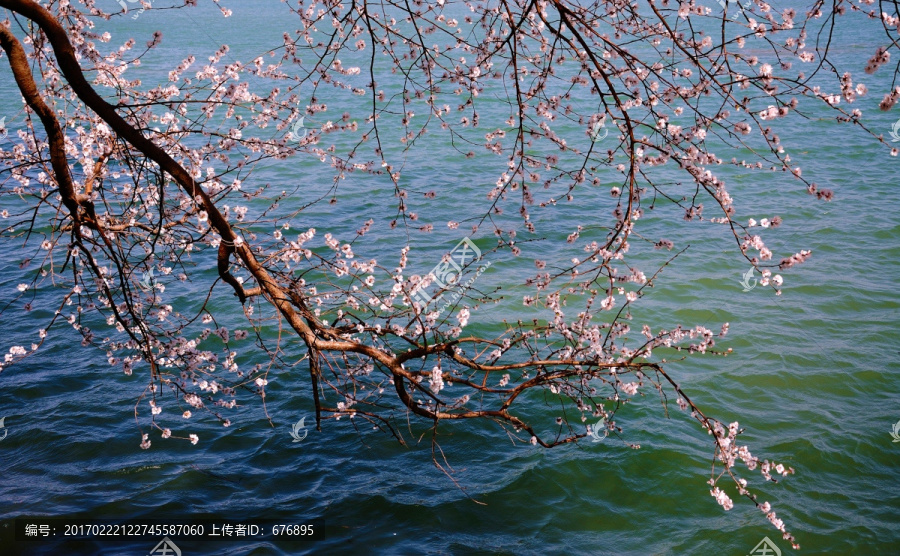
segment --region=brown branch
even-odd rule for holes
[[[227,245],[223,240],[219,245],[217,259],[217,269],[220,277],[235,290],[235,294],[243,305],[247,296],[241,284],[229,271],[230,262],[230,256],[234,251],[234,245]]]
[[[194,180],[188,171],[179,164],[166,152],[129,123],[116,112],[115,108],[104,100],[87,81],[79,64],[66,30],[51,13],[33,0],[0,0],[0,6],[21,14],[36,23],[48,38],[62,73],[75,93],[119,135],[157,164],[174,179],[207,214],[211,225],[221,236],[223,242],[232,244],[234,251],[257,280],[264,294],[308,345],[317,342],[316,335],[294,310],[275,281],[256,259],[249,247],[242,242],[236,244],[237,237],[230,225],[209,196]],[[67,187],[74,196],[74,190],[65,160],[65,154],[55,153],[53,160],[54,170],[61,176],[68,176],[61,187]],[[62,133],[55,120],[46,122],[51,126],[55,124],[57,133]],[[351,342],[342,342],[357,347],[363,347]],[[77,202],[70,209],[77,209]],[[239,296],[244,294],[241,288]],[[371,349],[371,354],[378,351]],[[69,198],[67,205],[72,204]]]
[[[0,44],[8,56],[10,65],[17,85],[26,103],[38,116],[47,133],[51,165],[56,176],[59,189],[63,202],[77,225],[81,220],[79,210],[79,201],[68,166],[65,148],[64,134],[52,110],[44,101],[40,95],[32,75],[26,54],[20,42],[5,25],[0,25]]]
[[[308,351],[309,363],[309,370],[312,384],[313,396],[316,412],[316,426],[317,430],[321,431],[321,412],[322,410],[319,397],[319,393],[318,380],[321,373],[319,358],[319,353],[314,347],[310,347]]]

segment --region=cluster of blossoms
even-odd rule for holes
[[[883,111],[889,111],[900,99],[900,86],[897,86],[883,97],[883,98],[879,105],[879,109]]]
[[[880,66],[887,64],[890,60],[890,53],[887,48],[879,46],[872,58],[870,58],[864,69],[865,73],[872,74],[876,72]]]
[[[804,262],[812,255],[812,251],[808,250],[802,250],[788,258],[783,258],[779,264],[779,268],[783,269],[787,269]]]

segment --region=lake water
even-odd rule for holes
[[[429,439],[404,447],[382,432],[356,430],[347,420],[331,421],[299,443],[291,442],[291,424],[314,415],[306,367],[274,369],[270,374],[265,408],[250,394],[228,415],[234,425],[226,429],[210,419],[192,423],[202,440],[198,445],[155,438],[151,450],[142,450],[133,407],[148,382],[141,371],[129,377],[107,365],[102,352],[80,346],[78,333],[58,326],[40,352],[0,374],[0,409],[8,434],[0,443],[0,553],[147,554],[152,542],[12,545],[12,519],[37,515],[110,518],[183,518],[189,516],[316,525],[323,533],[311,542],[180,543],[184,554],[414,554],[747,554],[767,535],[787,554],[791,549],[747,500],[735,498],[735,508],[725,513],[707,493],[712,444],[696,423],[677,410],[666,419],[657,399],[648,395],[616,415],[637,451],[615,438],[547,450],[511,443],[503,431],[487,422],[442,425],[440,440],[464,492],[432,464]],[[808,117],[782,120],[779,133],[806,177],[836,192],[832,203],[817,202],[783,173],[731,172],[729,179],[741,218],[782,215],[785,224],[765,238],[779,259],[803,248],[814,251],[810,261],[787,272],[782,296],[760,286],[745,293],[738,282],[748,266],[719,227],[685,222],[664,206],[646,217],[645,228],[690,249],[670,266],[634,315],[659,324],[730,325],[730,333],[717,346],[735,350],[730,357],[691,357],[668,368],[704,411],[727,422],[739,419],[753,454],[789,464],[797,472],[778,484],[761,484],[758,474],[746,474],[799,540],[803,554],[900,554],[900,443],[892,443],[891,428],[900,418],[900,215],[899,158],[891,158],[886,147],[810,105]],[[244,60],[280,43],[285,9],[278,3],[231,1],[232,17],[224,20],[213,7],[146,13],[101,24],[118,39],[133,35],[141,45],[155,29],[163,30],[163,44],[145,57],[141,76],[167,71],[190,52],[202,61],[224,42],[231,45],[230,58]],[[423,221],[435,222],[434,234],[411,234],[410,266],[425,273],[466,234],[471,222],[449,231],[446,220],[464,221],[494,183],[496,161],[471,163],[435,140],[427,155],[406,159],[403,179],[411,192],[438,191],[437,200],[422,206]],[[339,189],[339,202],[302,213],[294,229],[314,228],[346,238],[372,216],[372,254],[396,253],[403,234],[387,227],[392,217],[374,199],[392,194],[390,182],[353,178]],[[610,204],[609,195],[577,190],[575,202],[534,214],[538,241],[521,259],[497,252],[479,283],[515,292],[518,277],[533,270],[532,258],[563,260],[579,254],[557,248],[598,203]],[[878,44],[874,35],[851,26],[831,45],[837,58],[873,91],[857,102],[874,132],[887,134],[899,114],[876,110],[891,74],[863,75],[862,66]],[[298,157],[260,167],[249,181],[279,189],[301,186],[290,200],[301,205],[329,190],[329,168],[314,159]],[[8,309],[2,315],[0,351],[31,341],[49,313]],[[3,238],[0,307],[16,299],[23,273],[18,243]],[[477,312],[472,325],[489,331],[503,318],[533,318],[514,292],[506,303]],[[0,66],[0,116],[22,114],[4,57]],[[482,107],[482,129],[493,129],[508,116],[502,105]],[[216,306],[240,311],[224,285]],[[298,345],[287,345],[286,360],[297,361],[304,354]],[[481,247],[492,244],[487,227],[473,235]],[[410,438],[425,431],[428,423],[413,423]],[[514,206],[502,220],[518,227]],[[258,361],[248,351],[240,362],[248,368]],[[327,114],[335,120],[342,112],[339,101]]]

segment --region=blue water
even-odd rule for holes
[[[39,352],[0,373],[0,413],[9,435],[0,442],[0,553],[146,554],[155,543],[11,544],[12,519],[23,516],[184,519],[191,516],[317,525],[323,533],[310,542],[179,543],[185,554],[414,553],[461,554],[746,554],[767,535],[787,554],[791,550],[753,505],[735,495],[735,508],[725,513],[707,493],[713,445],[696,423],[670,403],[668,419],[652,393],[616,413],[624,436],[546,450],[514,442],[492,423],[442,423],[438,436],[459,487],[433,464],[428,422],[399,420],[407,446],[363,423],[330,420],[300,443],[291,442],[290,425],[314,412],[303,348],[293,337],[284,344],[283,365],[270,369],[264,406],[253,393],[240,393],[238,408],[226,411],[231,428],[198,414],[183,431],[200,435],[198,445],[153,437],[151,450],[138,447],[147,423],[146,400],[136,424],[134,408],[148,383],[145,367],[128,376],[106,363],[103,351],[80,347],[81,336],[69,327],[56,326]],[[783,226],[764,234],[776,260],[804,248],[814,251],[808,263],[786,271],[782,296],[762,286],[743,293],[738,282],[748,267],[721,226],[682,221],[680,211],[662,203],[642,220],[644,233],[690,247],[667,268],[633,313],[636,323],[703,325],[715,330],[727,321],[731,331],[716,347],[734,350],[728,357],[691,357],[666,367],[706,413],[746,428],[741,438],[756,455],[793,466],[797,473],[776,484],[763,484],[758,474],[745,473],[763,500],[769,500],[807,554],[896,554],[900,548],[900,447],[888,433],[900,417],[900,194],[896,182],[898,158],[856,128],[835,123],[826,110],[809,105],[806,115],[778,121],[780,137],[807,178],[836,192],[832,203],[817,201],[783,172],[723,170],[742,219],[783,216]],[[574,245],[564,241],[578,223],[602,223],[616,206],[606,187],[576,189],[574,201],[531,213],[538,233],[524,232],[514,198],[495,221],[529,239],[522,257],[494,251],[490,224],[471,232],[504,160],[482,153],[468,160],[435,132],[403,158],[403,184],[421,221],[391,230],[393,185],[387,179],[353,174],[339,186],[336,204],[320,203],[300,214],[292,228],[349,238],[369,218],[376,220],[367,243],[353,250],[393,267],[400,247],[410,242],[410,267],[424,274],[465,235],[471,235],[492,264],[477,284],[506,298],[473,314],[473,331],[495,332],[503,319],[536,319],[544,313],[521,306],[521,276],[533,274],[535,257],[559,265],[580,254],[583,243],[604,237],[605,231],[586,232]],[[249,59],[280,43],[283,27],[294,28],[280,3],[231,1],[232,17],[224,20],[212,5],[176,11],[148,11],[135,20],[118,18],[97,25],[121,40],[132,35],[140,45],[161,28],[165,39],[134,71],[148,88],[190,52],[202,62],[224,42],[232,47],[225,61]],[[21,240],[2,236],[0,283],[0,351],[33,341],[58,304],[59,290],[39,290],[33,311],[24,311],[15,286],[34,275],[36,264],[22,268]],[[271,192],[292,191],[286,211],[331,194],[331,169],[310,155],[259,164],[243,190],[269,184]],[[856,102],[875,132],[887,134],[898,115],[876,110],[891,73],[864,76],[862,66],[882,39],[850,25],[840,31],[832,47],[836,60],[869,86],[870,94]],[[186,310],[206,294],[215,274],[209,258],[198,257],[194,283],[170,287],[175,305]],[[226,285],[213,289],[217,318],[232,329],[248,327]],[[0,113],[23,120],[5,58],[0,60]],[[509,107],[485,98],[475,139],[504,124]],[[310,121],[337,120],[352,98],[322,93],[330,108]],[[646,268],[655,268],[674,253],[636,246],[634,255]],[[246,341],[237,363],[246,369],[268,360]],[[561,193],[559,186],[535,193],[539,201]],[[547,412],[537,396],[527,411]],[[432,234],[416,230],[423,223],[434,223]],[[462,222],[458,230],[447,229],[447,220]],[[670,190],[688,195],[687,184]],[[176,411],[169,421],[182,428]]]

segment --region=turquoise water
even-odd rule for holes
[[[133,409],[147,382],[139,371],[130,377],[107,365],[102,352],[81,347],[78,333],[59,327],[39,353],[0,373],[0,410],[9,434],[0,444],[0,552],[138,554],[153,548],[145,543],[11,546],[7,524],[23,515],[178,518],[190,515],[287,523],[313,523],[327,533],[308,543],[179,543],[185,554],[410,553],[467,554],[747,554],[766,535],[791,552],[757,509],[741,498],[725,513],[707,493],[712,447],[708,435],[672,405],[667,419],[651,394],[616,414],[627,442],[641,444],[638,451],[616,438],[548,450],[511,443],[503,431],[487,422],[441,426],[440,443],[463,491],[432,464],[429,438],[403,447],[386,434],[356,428],[346,420],[330,421],[299,443],[291,443],[290,425],[314,412],[304,364],[271,371],[265,408],[250,394],[230,414],[230,429],[208,419],[192,423],[201,443],[154,441],[151,450],[141,450]],[[717,346],[735,350],[729,357],[692,357],[669,365],[670,372],[705,412],[727,422],[739,419],[753,454],[792,465],[797,473],[774,485],[747,474],[763,499],[771,502],[807,554],[894,554],[900,549],[900,443],[892,443],[891,426],[900,419],[900,216],[896,158],[857,130],[823,119],[828,115],[811,108],[808,117],[783,120],[779,133],[808,178],[836,192],[832,203],[815,202],[800,185],[780,173],[726,171],[741,218],[782,215],[785,224],[765,238],[777,259],[804,248],[814,251],[809,262],[786,272],[782,296],[760,287],[743,293],[738,282],[747,265],[719,226],[684,222],[665,204],[645,216],[643,229],[690,248],[670,266],[633,314],[658,326],[730,323],[730,333]],[[281,6],[235,1],[232,18],[222,19],[214,8],[143,13],[137,21],[117,19],[100,27],[144,42],[152,30],[163,29],[164,43],[143,60],[144,82],[193,52],[200,60],[227,42],[233,59],[245,59],[280,43]],[[494,184],[496,160],[469,161],[433,138],[426,155],[406,159],[402,178],[411,192],[438,191],[434,201],[411,195],[434,233],[410,232],[410,266],[425,273],[470,230],[473,207]],[[563,261],[579,254],[581,244],[566,246],[565,237],[600,206],[606,218],[615,202],[601,189],[575,190],[575,201],[534,213],[537,240],[519,260],[505,252],[487,253],[493,265],[477,282],[485,288],[500,287],[509,299],[472,317],[475,330],[494,330],[503,318],[535,318],[519,301],[517,278],[533,270],[532,258]],[[295,225],[348,237],[369,217],[376,219],[370,248],[355,249],[359,256],[388,256],[404,244],[406,231],[389,229],[391,216],[376,199],[392,194],[390,182],[354,177],[340,187],[337,204],[319,204]],[[330,190],[329,168],[312,158],[297,157],[260,166],[250,180],[277,190],[302,186],[290,199],[300,206]],[[41,305],[33,311],[7,310],[2,314],[2,348],[31,341],[49,314]],[[878,42],[855,28],[837,36],[835,58],[858,72]],[[24,272],[16,242],[3,238],[0,305],[13,302]],[[873,93],[856,102],[876,132],[887,134],[898,114],[876,111],[888,74],[863,79]],[[21,110],[6,68],[0,68],[3,115]],[[482,106],[482,129],[495,129],[508,115],[502,107]],[[220,284],[219,314],[234,308],[233,324],[241,322],[236,303]],[[297,362],[304,353],[296,342],[285,346],[285,361]],[[669,253],[646,250],[641,260],[660,264]],[[483,249],[492,244],[487,226],[473,236]],[[428,426],[413,421],[405,437],[415,440]],[[506,228],[519,225],[513,207],[500,219]],[[247,351],[239,362],[244,368],[265,360]],[[329,108],[329,120],[343,111],[338,99]],[[192,291],[183,291],[177,301],[192,304]],[[459,230],[447,230],[446,220],[463,221]]]

